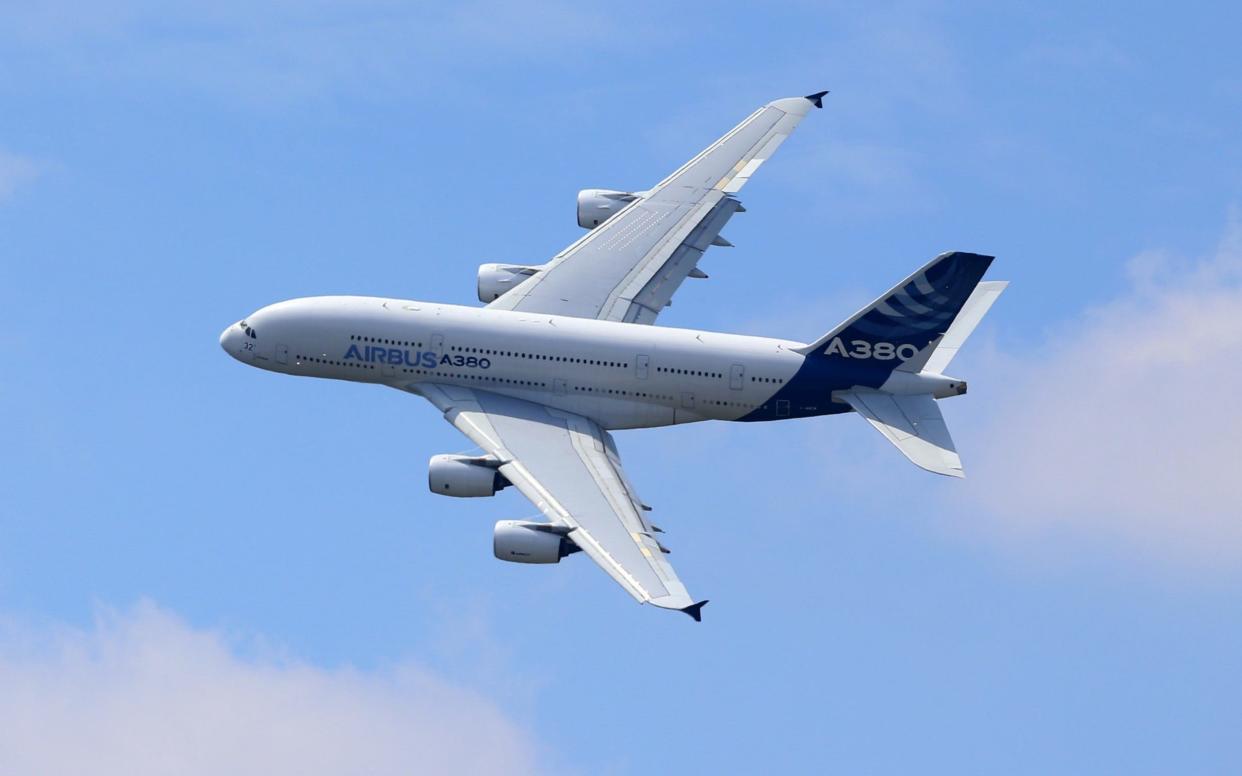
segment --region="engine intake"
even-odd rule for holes
[[[445,454],[432,456],[429,462],[428,473],[429,488],[433,493],[456,497],[489,497],[511,484],[498,470],[498,461],[489,457],[474,457]]]
[[[587,229],[593,229],[637,199],[641,193],[636,193],[599,189],[586,189],[578,192],[577,199],[577,221],[580,227]]]
[[[493,263],[479,265],[477,277],[477,292],[479,300],[485,303],[489,303],[499,298],[507,292],[531,276],[542,270],[544,265],[529,265]]]
[[[513,520],[497,521],[494,530],[494,554],[497,559],[512,562],[539,564],[558,563],[560,559],[580,549],[573,541],[567,538],[566,529],[548,523]]]

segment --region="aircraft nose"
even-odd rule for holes
[[[219,338],[220,345],[226,352],[235,357],[237,356],[237,340],[238,330],[235,324],[224,329]]]

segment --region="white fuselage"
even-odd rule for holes
[[[333,296],[297,299],[268,306],[225,330],[220,343],[231,355],[253,366],[286,374],[382,384],[417,393],[421,384],[461,385],[525,399],[589,417],[609,429],[652,427],[710,419],[759,420],[789,417],[787,400],[779,409],[773,397],[802,367],[805,357],[793,350],[803,343],[777,339],[373,297]],[[799,406],[793,416],[839,412],[825,391],[821,406]]]

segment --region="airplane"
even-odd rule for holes
[[[735,195],[828,92],[771,101],[646,192],[585,189],[577,196],[577,217],[586,234],[542,265],[483,263],[476,274],[480,307],[362,296],[327,296],[293,299],[265,307],[223,330],[219,341],[226,353],[245,364],[278,373],[384,385],[424,397],[482,451],[479,455],[439,454],[429,460],[429,489],[446,497],[488,497],[514,485],[547,520],[501,520],[494,526],[494,556],[513,563],[550,564],[580,550],[639,602],[686,613],[699,622],[705,601],[692,598],[672,567],[659,529],[624,471],[612,431],[716,420],[750,422],[786,420],[851,412],[861,415],[917,466],[942,475],[962,477],[962,464],[936,401],[966,393],[967,382],[943,372],[1007,283],[981,280],[994,257],[958,251],[941,254],[813,343],[652,325],[686,279],[707,277],[697,266],[709,246],[730,246],[720,233],[733,214],[745,211]]]

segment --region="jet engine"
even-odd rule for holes
[[[516,520],[497,521],[494,530],[494,554],[497,559],[513,562],[538,564],[557,563],[568,554],[579,551],[579,547],[566,536],[567,528],[548,523]]]
[[[593,229],[618,212],[642,194],[601,189],[586,189],[578,192],[577,199],[577,220],[580,227],[587,229]]]
[[[494,301],[529,277],[541,271],[544,265],[529,265],[493,263],[479,265],[477,279],[477,293],[480,301],[486,303]]]
[[[499,462],[489,457],[474,457],[445,454],[432,456],[429,462],[428,475],[429,487],[432,492],[442,495],[457,497],[489,497],[511,484],[498,470]]]

